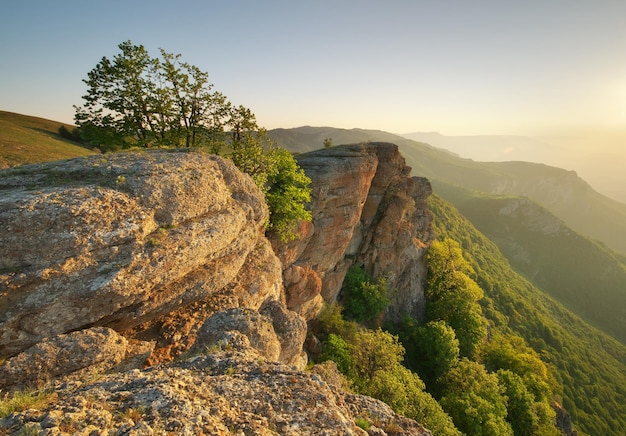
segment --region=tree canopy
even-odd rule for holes
[[[239,169],[250,175],[265,195],[270,211],[269,227],[284,241],[297,237],[295,230],[299,222],[312,219],[305,205],[310,199],[309,179],[289,152],[274,146],[250,109],[234,105],[222,94],[213,90],[213,85],[208,82],[208,74],[197,67],[181,60],[181,55],[169,53],[161,48],[159,57],[151,57],[143,45],[135,45],[129,40],[118,45],[120,52],[111,59],[104,56],[84,81],[88,88],[82,106],[76,106],[75,121],[83,141],[107,152],[132,147],[205,147],[211,152],[229,157]]]

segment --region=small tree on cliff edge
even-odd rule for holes
[[[230,157],[240,170],[249,174],[264,193],[270,210],[268,228],[276,232],[283,241],[295,238],[297,224],[312,217],[305,207],[310,198],[309,180],[290,153],[273,146],[264,129],[260,128],[252,111],[242,106],[234,106],[220,93],[212,90],[213,85],[208,82],[208,75],[197,67],[181,61],[181,55],[160,50],[161,58],[151,58],[144,46],[127,41],[118,45],[120,52],[111,59],[103,57],[84,81],[88,88],[83,106],[76,106],[75,122],[84,141],[107,151],[139,146],[206,147],[212,152]]]

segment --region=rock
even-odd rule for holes
[[[216,298],[227,287],[234,288],[244,275],[246,293],[233,298],[251,307],[260,307],[267,298],[275,298],[282,293],[280,268],[263,235],[268,213],[262,194],[249,177],[239,172],[229,161],[199,152],[173,151],[121,153],[18,167],[0,172],[0,286],[0,358],[12,356],[45,338],[92,326],[106,326],[121,332],[159,321],[182,308]],[[246,286],[254,280],[257,286]]]
[[[285,292],[287,299],[287,306],[292,310],[303,316],[306,319],[312,319],[323,309],[324,300],[321,294],[322,286],[322,282],[317,272],[310,267],[306,266],[291,265],[284,270],[283,274],[285,283],[288,283]]]
[[[190,352],[195,353],[208,349],[224,340],[223,333],[228,332],[238,332],[247,337],[250,344],[258,353],[266,359],[296,366],[299,370],[305,368],[307,361],[306,355],[302,349],[306,336],[307,327],[305,320],[295,313],[286,309],[283,303],[274,300],[269,302],[260,312],[246,308],[235,308],[215,313],[205,322],[198,332],[196,341]]]
[[[271,361],[278,361],[281,351],[281,344],[275,332],[271,319],[252,309],[240,308],[235,308],[216,313],[209,318],[202,326],[198,332],[196,341],[190,351],[191,353],[198,352],[209,349],[216,344],[225,332],[237,331],[247,337],[252,347],[262,356]]]
[[[176,362],[128,372],[106,375],[97,380],[78,387],[68,386],[59,388],[56,393],[58,399],[40,411],[25,411],[0,421],[0,431],[13,434],[26,429],[35,432],[85,434],[207,434],[304,435],[367,435],[355,422],[356,418],[371,417],[382,434],[430,435],[431,433],[415,422],[397,415],[382,402],[349,393],[324,381],[319,375],[295,370],[291,367],[262,359],[259,354],[248,346],[245,337],[235,332],[230,335],[230,346],[223,349],[215,348],[207,355],[200,355]]]
[[[409,177],[410,169],[394,144],[370,143],[326,148],[297,156],[298,162],[312,181],[312,198],[311,202],[312,222],[300,224],[301,239],[285,244],[272,238],[274,250],[283,263],[283,274],[288,308],[296,311],[311,321],[321,310],[321,300],[332,302],[337,300],[347,269],[354,264],[362,265],[374,277],[385,276],[393,294],[386,318],[399,319],[406,315],[421,318],[424,306],[423,288],[426,273],[425,252],[433,238],[430,215],[425,202],[432,191],[430,184],[425,178]]]
[[[566,436],[577,436],[578,432],[575,430],[573,428],[571,416],[567,410],[563,406],[556,402],[555,401],[552,405],[553,410],[556,412],[556,427]]]
[[[307,331],[307,325],[305,319],[293,311],[287,310],[284,304],[274,300],[268,302],[262,309],[260,313],[269,317],[272,321],[273,327],[281,346],[281,349],[278,361],[286,364],[290,364],[301,370],[305,368],[308,360],[306,354],[303,350],[303,345],[306,339]]]
[[[101,327],[83,330],[57,336],[40,342],[14,357],[7,360],[0,368],[0,390],[6,390],[21,389],[34,386],[42,386],[56,378],[87,369],[91,372],[102,372],[110,369],[118,365],[125,359],[128,348],[128,341],[111,329]]]

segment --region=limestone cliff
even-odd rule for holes
[[[262,195],[250,178],[220,157],[184,150],[121,153],[19,167],[0,171],[0,389],[5,392],[30,386],[46,386],[58,398],[38,411],[28,411],[0,420],[0,432],[59,434],[71,430],[89,434],[97,430],[114,430],[121,434],[222,434],[234,429],[261,434],[365,434],[355,423],[357,417],[372,419],[370,434],[431,434],[416,423],[398,416],[382,403],[348,393],[317,376],[301,372],[308,360],[303,350],[308,320],[314,317],[325,301],[336,300],[347,268],[354,262],[365,266],[373,276],[386,275],[395,292],[388,317],[421,313],[424,251],[430,241],[430,217],[424,205],[431,188],[427,180],[408,177],[409,170],[394,144],[369,144],[332,148],[298,157],[301,165],[313,181],[312,222],[301,224],[302,239],[289,244],[268,241],[263,232],[269,214]]]
[[[347,269],[354,264],[362,265],[373,277],[386,276],[392,292],[392,301],[387,314],[389,319],[398,319],[405,315],[421,318],[424,306],[423,287],[426,271],[425,252],[432,239],[431,218],[426,205],[427,198],[431,193],[431,186],[427,179],[409,176],[410,170],[395,144],[383,143],[370,143],[327,148],[297,156],[300,165],[312,180],[312,221],[301,225],[301,238],[286,245],[273,241],[275,251],[283,263],[287,305],[309,319],[317,314],[324,301],[331,302],[337,299]]]

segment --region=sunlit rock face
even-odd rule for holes
[[[286,244],[272,239],[273,248],[283,263],[287,304],[310,320],[318,313],[323,303],[336,301],[346,272],[351,265],[360,264],[375,277],[385,276],[392,290],[392,301],[387,313],[389,319],[398,319],[407,314],[421,318],[424,306],[423,287],[426,271],[424,254],[432,239],[431,218],[425,203],[432,191],[427,179],[409,176],[410,170],[395,144],[381,143],[369,143],[327,148],[297,156],[298,162],[312,181],[311,222],[300,224],[300,239]]]
[[[122,153],[19,167],[0,172],[0,358],[15,355],[45,338],[96,326],[108,327],[129,337],[139,336],[143,339],[157,339],[162,357],[170,358],[167,346],[182,347],[193,344],[193,333],[213,311],[241,305],[256,310],[269,300],[284,301],[280,264],[263,233],[268,211],[262,194],[249,177],[238,171],[228,160],[198,152],[158,151],[141,153]]]

